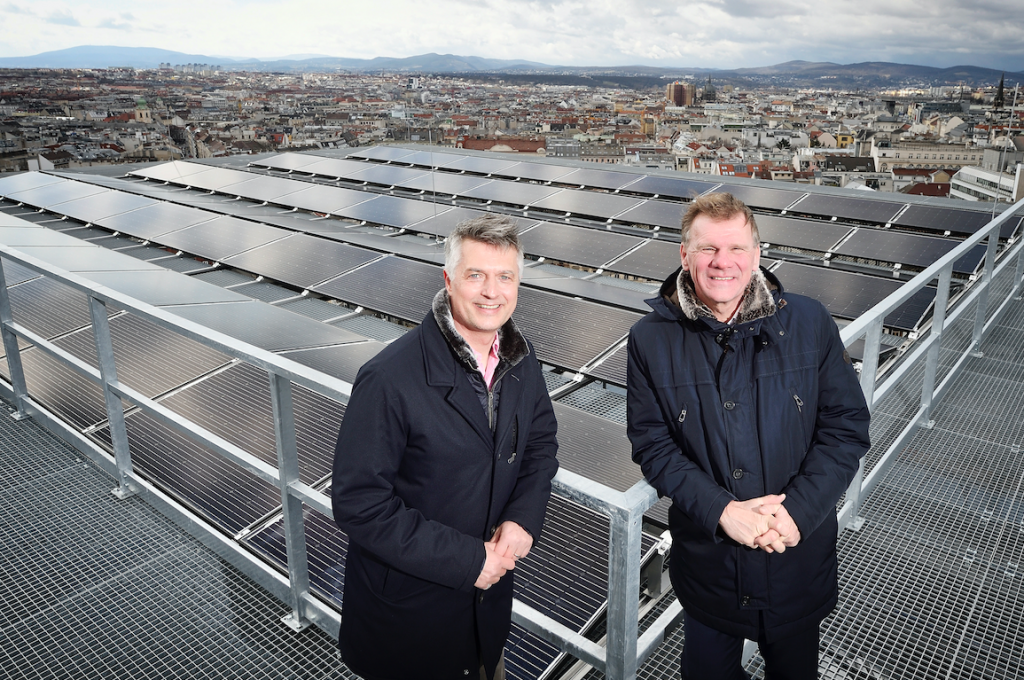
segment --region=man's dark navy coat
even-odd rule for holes
[[[688,318],[670,298],[686,293],[676,273],[666,281],[658,298],[647,301],[655,309],[630,330],[628,362],[628,432],[635,460],[658,493],[673,500],[669,516],[673,542],[670,569],[675,593],[690,616],[721,632],[757,640],[761,615],[769,641],[817,626],[837,601],[836,504],[850,482],[868,445],[869,411],[832,317],[817,300],[784,292],[776,277],[764,271],[768,315],[731,326],[709,317]],[[719,531],[719,519],[730,500],[744,500],[785,492],[784,504],[802,534],[799,545],[772,555],[737,544]]]
[[[484,543],[504,520],[513,520],[539,539],[556,463],[556,422],[536,356],[510,321],[501,331],[501,355],[520,344],[522,358],[505,373],[499,363],[500,403],[493,433],[478,394],[432,313],[421,325],[393,343],[360,369],[340,431],[333,474],[332,497],[336,522],[351,538],[345,574],[340,644],[344,661],[355,672],[377,678],[437,680],[478,676],[481,663],[492,672],[500,657],[510,626],[513,571],[485,592],[473,587],[485,561]]]

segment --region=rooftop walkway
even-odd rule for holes
[[[15,422],[0,405],[0,678],[308,678],[318,680],[352,677],[339,661],[333,640],[314,627],[296,634],[280,622],[288,609],[139,499],[118,500],[110,492],[115,482],[32,421]],[[1024,678],[1024,554],[1024,303],[1013,299],[982,346],[984,356],[970,359],[933,414],[933,428],[919,430],[863,507],[864,527],[840,536],[840,605],[822,627],[822,678],[873,680],[904,678]],[[917,405],[920,375],[912,373],[874,412],[872,465]],[[640,670],[640,678],[675,678],[682,632],[677,629]],[[969,339],[969,320],[950,326],[944,347],[963,346]],[[993,291],[994,302],[1005,298],[1008,281]],[[749,669],[762,674],[756,656]]]

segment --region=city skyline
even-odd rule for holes
[[[640,0],[628,4],[569,0],[438,0],[432,4],[397,0],[344,7],[318,0],[269,1],[243,0],[213,4],[179,0],[172,13],[164,6],[136,4],[128,11],[116,11],[96,0],[75,2],[10,0],[0,5],[0,21],[10,29],[0,40],[0,57],[21,57],[81,45],[112,45],[159,48],[226,59],[270,59],[322,55],[365,59],[447,53],[498,59],[523,59],[559,66],[616,66],[639,65],[725,69],[766,66],[796,60],[849,64],[872,60],[941,67],[972,65],[1011,71],[1024,71],[1024,6],[1011,0],[983,0],[969,4],[958,0],[940,0],[918,8],[877,0],[823,0],[811,6],[788,0],[767,5],[749,0],[709,0],[679,3],[662,0]]]

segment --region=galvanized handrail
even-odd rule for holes
[[[345,404],[351,393],[351,384],[203,326],[59,268],[0,243],[0,252],[5,258],[81,292],[89,304],[99,370],[15,321],[0,261],[0,325],[11,377],[10,389],[0,381],[0,390],[14,401],[19,419],[32,415],[72,443],[119,480],[114,492],[120,499],[138,493],[293,608],[283,621],[298,630],[312,622],[336,637],[340,621],[339,614],[310,593],[302,503],[332,517],[330,497],[299,480],[291,393],[293,382]],[[108,305],[113,305],[231,357],[263,368],[269,374],[278,461],[275,467],[120,382],[117,375],[115,355],[108,322]],[[287,580],[155,488],[134,471],[125,424],[122,400],[280,489],[288,565]],[[597,667],[613,680],[634,678],[638,667],[661,639],[656,629],[638,640],[642,516],[658,500],[654,489],[642,481],[623,493],[563,469],[553,479],[553,492],[610,517],[607,629],[607,646],[601,646],[520,601],[513,602],[513,620],[567,652]],[[113,458],[33,401],[27,390],[17,338],[24,339],[103,389],[114,452]],[[678,619],[679,611],[669,610],[660,621],[661,634]]]

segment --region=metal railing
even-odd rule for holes
[[[32,416],[83,452],[119,481],[114,493],[121,497],[138,494],[293,609],[284,622],[298,630],[312,623],[336,637],[341,620],[337,611],[310,592],[302,507],[303,503],[331,518],[330,498],[299,480],[291,385],[296,384],[345,404],[351,394],[350,384],[177,316],[0,244],[0,255],[81,292],[88,299],[99,370],[19,324],[13,317],[3,267],[0,261],[0,325],[11,378],[10,386],[0,380],[0,392],[13,401],[19,418]],[[1014,285],[1003,306],[1019,291],[1024,271],[1024,240],[1019,240],[996,265],[998,234],[1002,224],[1024,205],[1021,201],[841,331],[846,346],[866,335],[861,385],[872,409],[912,368],[926,362],[920,408],[866,477],[861,467],[838,514],[841,528],[856,528],[862,503],[917,428],[929,425],[930,412],[963,364],[978,347],[988,327],[985,321],[993,278],[1017,256]],[[277,454],[275,467],[119,382],[108,320],[108,305],[112,305],[269,373]],[[287,579],[134,472],[121,400],[129,402],[161,422],[280,489],[288,571]],[[601,671],[611,680],[632,680],[641,664],[681,619],[682,607],[675,601],[639,636],[642,516],[658,500],[654,489],[642,481],[623,493],[563,469],[554,478],[552,492],[609,517],[607,637],[604,647],[518,600],[513,603],[513,621]],[[114,452],[112,456],[36,402],[27,391],[18,342],[19,337],[102,387]],[[875,387],[884,317],[937,278],[938,287],[930,333],[885,381]],[[943,329],[977,301],[972,341],[939,386],[935,386]],[[984,239],[989,239],[982,278],[946,317],[954,262]]]
[[[114,494],[121,498],[139,495],[293,609],[284,622],[298,630],[312,623],[336,638],[341,620],[338,612],[311,592],[302,508],[304,504],[332,518],[330,497],[300,481],[291,388],[297,384],[345,404],[351,393],[351,384],[200,325],[1,244],[0,252],[5,258],[82,293],[89,306],[99,369],[45,339],[14,319],[3,268],[0,260],[0,325],[11,378],[9,386],[0,379],[0,392],[13,401],[17,418],[33,417],[83,452],[118,481]],[[269,376],[277,456],[275,467],[119,381],[108,316],[111,305],[222,353],[265,370]],[[122,400],[281,490],[288,579],[244,549],[235,540],[216,530],[134,471]],[[612,680],[634,678],[638,667],[680,615],[679,605],[662,615],[660,630],[638,637],[642,516],[657,500],[656,492],[643,481],[622,493],[563,469],[553,479],[553,492],[610,518],[608,577],[607,642],[603,647],[520,601],[513,602],[513,621],[604,672]],[[27,389],[19,345],[20,338],[99,386],[103,392],[113,451],[113,457],[33,399]]]

